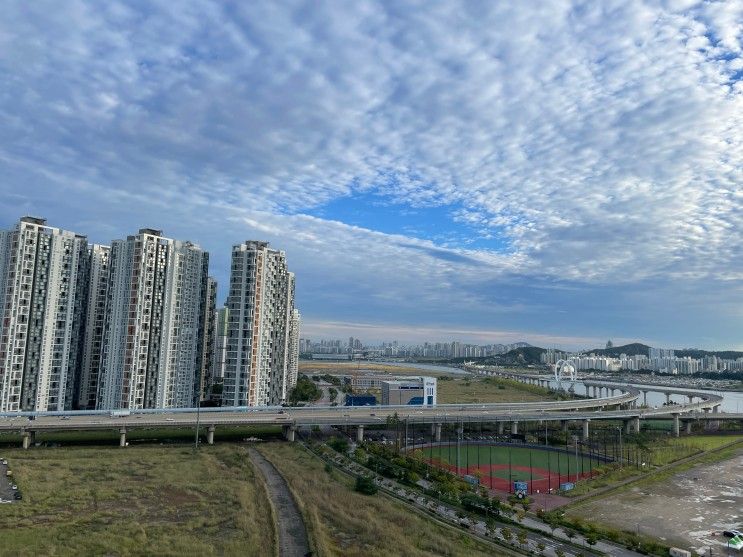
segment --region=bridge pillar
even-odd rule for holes
[[[691,435],[692,433],[692,422],[693,421],[689,420],[687,421],[686,422],[686,434]]]
[[[671,393],[667,392],[665,393],[666,397],[666,402],[667,404],[671,402]]]
[[[633,428],[635,433],[639,433],[640,431],[640,418],[638,417],[636,417],[632,419],[633,424]]]
[[[434,424],[434,436],[435,442],[440,442],[441,440],[442,425],[441,423],[438,423]]]
[[[644,406],[647,406],[647,396],[648,392],[647,390],[643,390],[643,402]]]
[[[207,443],[211,446],[214,442],[214,438],[215,426],[213,425],[209,425],[207,431]]]
[[[590,396],[590,386],[588,385],[584,385],[585,389],[585,396],[588,397]]]
[[[296,430],[295,426],[290,425],[286,425],[282,427],[283,431],[283,434],[286,440],[290,442],[294,442],[295,440],[295,436]]]
[[[514,434],[518,434],[518,421],[513,421],[511,427],[511,433]]]
[[[585,419],[587,420],[583,420],[582,425],[582,430],[583,428],[582,435],[582,439],[584,440],[588,440],[589,438],[589,420]]]
[[[23,449],[29,449],[32,444],[34,443],[35,439],[35,432],[31,431],[22,431],[22,443]]]
[[[680,436],[680,425],[679,414],[674,412],[673,417],[673,430],[675,438]]]
[[[357,428],[356,435],[356,439],[357,443],[359,443],[363,442],[364,438],[364,425],[358,425]]]
[[[504,433],[504,426],[505,422],[501,421],[500,421],[498,422],[497,423],[497,431],[498,435],[503,435]]]
[[[720,405],[715,405],[713,408],[713,413],[718,413],[719,411]]]
[[[569,427],[569,421],[567,420],[562,420],[561,422],[562,430],[563,432],[567,432]]]
[[[632,421],[633,420],[625,420],[624,422],[624,426],[625,434],[629,435],[631,433]]]
[[[688,403],[691,404],[693,403],[694,395],[689,394],[688,396],[687,394],[688,399]]]
[[[709,413],[710,412],[710,408],[706,407],[703,409],[705,413]]]
[[[615,394],[615,389],[613,388],[610,389],[611,394],[612,398]]]
[[[127,431],[125,427],[121,427],[119,430],[120,438],[120,444],[119,442],[120,447],[126,447],[127,444],[126,439],[126,431]]]

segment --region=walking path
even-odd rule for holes
[[[300,512],[285,480],[271,462],[253,448],[249,448],[248,452],[252,461],[261,472],[265,480],[270,498],[276,513],[279,539],[279,557],[304,557],[310,553],[309,543],[304,522]]]

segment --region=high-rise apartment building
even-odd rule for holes
[[[291,320],[288,337],[287,354],[287,379],[286,384],[289,389],[296,385],[298,377],[299,351],[300,340],[299,338],[301,322],[301,318],[299,310],[293,309],[291,313]]]
[[[228,320],[229,312],[227,308],[221,308],[215,312],[214,344],[213,354],[214,360],[212,368],[213,372],[213,381],[211,389],[212,396],[212,400],[221,399],[223,394],[214,392],[214,385],[218,384],[222,385],[225,374],[228,333]]]
[[[50,411],[70,409],[75,395],[76,377],[80,364],[88,272],[87,240],[84,236],[48,226],[43,218],[23,217],[13,230],[0,232],[0,411]]]
[[[110,246],[94,245],[89,250],[89,275],[88,294],[86,306],[82,362],[78,388],[75,400],[75,406],[82,409],[95,409],[97,404],[97,393],[101,364],[102,346],[106,312],[106,302],[108,290]]]
[[[284,252],[269,248],[267,242],[247,241],[241,244],[233,246],[229,292],[226,306],[228,310],[226,360],[223,393],[223,405],[248,406],[276,405],[285,400],[289,390],[295,385],[289,347],[295,344],[292,328],[294,321],[294,274],[288,271]]]
[[[204,314],[202,320],[203,331],[199,332],[202,340],[201,361],[199,395],[199,400],[203,400],[208,399],[215,381],[214,373],[214,367],[215,359],[214,355],[216,326],[216,307],[217,285],[216,279],[212,277],[208,277],[207,281],[205,301],[203,308]]]
[[[196,404],[201,378],[205,306],[208,293],[208,254],[193,243],[164,238],[159,230],[141,229],[137,235],[112,242],[109,259],[109,279],[102,347],[102,365],[99,379],[97,407],[101,409],[191,407]]]

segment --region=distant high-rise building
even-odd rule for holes
[[[298,377],[299,351],[299,339],[301,320],[300,313],[297,309],[293,309],[291,313],[291,319],[288,338],[287,353],[287,371],[286,390],[293,388],[296,385]]]
[[[193,243],[164,238],[159,230],[141,229],[138,234],[112,243],[109,259],[109,280],[103,341],[102,366],[99,380],[97,406],[101,409],[191,407],[195,404],[199,389],[202,361],[205,307],[208,293],[208,254]]]
[[[214,328],[214,343],[213,356],[214,360],[213,367],[213,379],[210,398],[214,400],[221,399],[223,394],[214,392],[214,385],[219,384],[222,389],[226,366],[227,343],[228,337],[228,318],[229,312],[227,308],[221,308],[215,311]]]
[[[75,233],[48,226],[43,218],[23,217],[13,230],[0,232],[0,411],[54,411],[71,409],[75,395],[76,375],[79,369],[82,349],[82,334],[88,279],[87,239]]]
[[[215,380],[214,373],[214,358],[216,323],[216,306],[217,284],[216,280],[212,277],[208,277],[206,285],[205,303],[203,305],[203,310],[204,314],[201,323],[203,329],[200,333],[200,337],[202,341],[200,375],[200,382],[198,394],[198,400],[208,399]]]
[[[258,406],[278,404],[285,400],[289,390],[293,385],[290,369],[290,342],[294,303],[294,274],[288,271],[284,252],[269,248],[267,242],[247,241],[233,247],[230,284],[226,307],[229,311],[227,349],[223,394],[223,404],[237,406]]]
[[[93,245],[89,250],[89,275],[88,294],[85,315],[85,321],[82,362],[78,393],[74,404],[79,408],[84,409],[95,409],[97,402],[97,390],[100,371],[107,294],[108,288],[110,246]]]

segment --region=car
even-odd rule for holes
[[[280,410],[279,409],[278,414],[285,414],[285,411],[284,410]]]
[[[17,491],[14,495],[14,499],[17,500],[22,500],[22,495],[20,491]]]
[[[374,417],[377,415],[374,413],[370,413],[370,417]]]
[[[62,416],[61,419],[64,420],[70,420],[70,416]]]
[[[16,490],[18,489],[16,484],[12,484],[11,487],[11,489]]]
[[[2,462],[3,465],[7,465],[7,460],[3,459]]]
[[[725,530],[727,531],[723,531],[723,536],[727,537],[728,538],[732,538],[738,536],[743,536],[743,533],[737,530]]]
[[[172,418],[166,418],[165,421],[172,422],[176,421]]]

